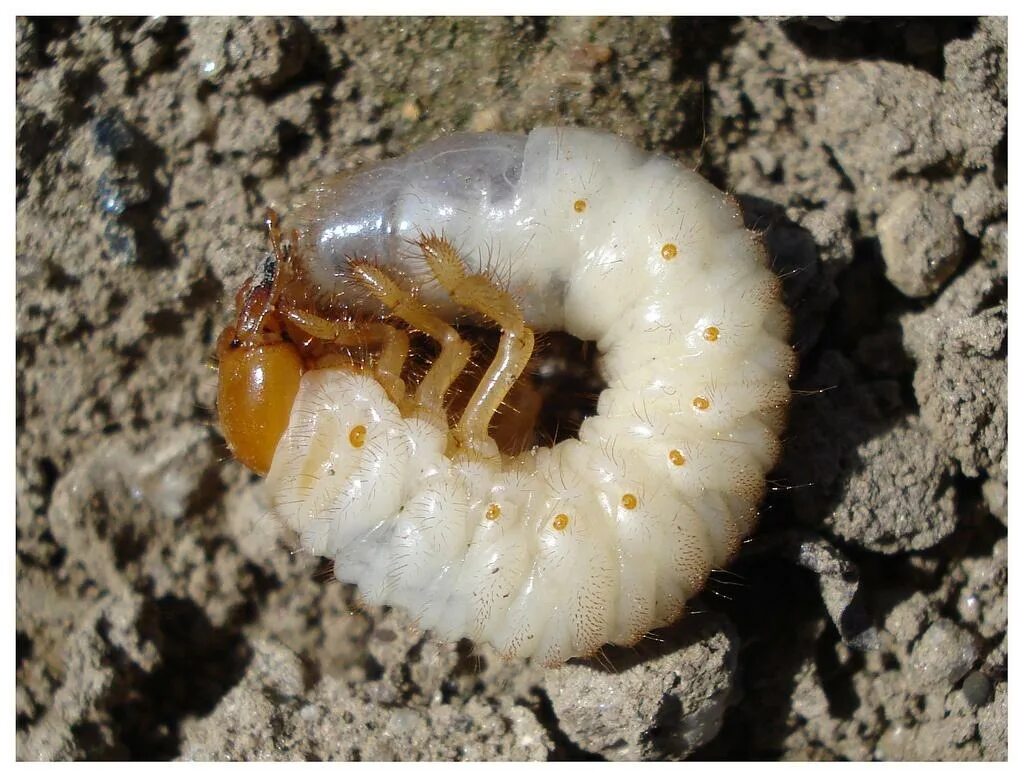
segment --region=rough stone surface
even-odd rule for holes
[[[942,83],[939,79],[912,66],[887,62],[862,62],[839,70],[826,80],[823,98],[817,107],[817,122],[823,141],[835,156],[842,169],[852,180],[861,213],[877,215],[885,211],[888,205],[891,179],[897,175],[919,173],[942,162],[948,154],[944,137]]]
[[[772,554],[791,561],[817,576],[822,600],[829,617],[845,644],[863,651],[871,651],[879,649],[879,636],[870,616],[865,610],[858,568],[839,549],[818,535],[806,532],[791,531],[778,533],[748,542],[753,548],[750,554]]]
[[[440,695],[422,708],[383,705],[379,698],[378,681],[368,682],[353,690],[329,675],[307,688],[303,663],[296,654],[272,640],[254,642],[254,654],[245,675],[208,716],[185,723],[182,760],[355,760],[374,761],[509,760],[520,761],[545,759],[553,744],[530,708],[515,702],[504,709],[474,696],[458,706],[444,702]]]
[[[977,658],[977,651],[974,640],[970,634],[947,619],[941,619],[930,626],[915,646],[911,658],[911,665],[923,684],[953,684],[960,680],[971,668]]]
[[[614,651],[602,658],[601,664],[572,662],[548,673],[545,683],[561,728],[571,739],[585,749],[609,759],[629,761],[685,757],[717,736],[728,703],[736,666],[736,634],[726,620],[692,616],[682,649],[676,640],[660,645],[658,657],[632,656],[627,651]]]
[[[861,444],[852,454],[863,464],[849,476],[842,501],[824,523],[837,535],[848,542],[876,551],[920,550],[932,547],[954,531],[958,520],[952,484],[953,467],[950,458],[937,447],[915,418],[909,417],[896,427]]]
[[[1006,484],[1007,396],[1006,356],[1008,327],[1006,292],[1007,265],[1005,224],[986,229],[979,259],[963,274],[953,281],[930,309],[903,317],[907,348],[919,363],[914,378],[914,392],[921,409],[922,420],[935,440],[957,459],[965,475],[976,477],[983,473],[1001,483]]]
[[[16,20],[16,744],[19,759],[545,759],[640,758],[996,760],[1007,756],[1007,25],[1005,19],[613,19],[225,19],[157,17]],[[268,519],[258,480],[230,459],[212,421],[217,378],[208,364],[235,293],[266,249],[260,218],[269,204],[285,212],[313,181],[461,129],[524,131],[546,123],[607,129],[695,168],[741,199],[750,228],[762,231],[794,314],[794,343],[802,359],[783,463],[773,477],[758,536],[727,571],[716,571],[695,608],[701,614],[601,662],[547,671],[528,662],[506,663],[485,647],[438,644],[397,611],[359,609],[355,595]],[[958,266],[885,248],[904,220],[923,248],[951,242],[950,214],[965,236]],[[585,363],[550,346],[551,373],[568,375],[566,397],[590,394]],[[899,261],[909,291],[929,290],[911,300],[889,281]],[[581,404],[560,420],[571,429],[586,410]]]
[[[951,209],[936,198],[913,191],[905,191],[895,198],[878,221],[878,232],[883,256],[886,262],[886,276],[901,292],[911,297],[925,297],[936,291],[954,273],[962,258],[964,243],[961,230]]]
[[[973,707],[978,707],[988,702],[991,696],[991,684],[987,677],[979,671],[973,671],[964,680],[962,687],[963,694],[969,705]]]

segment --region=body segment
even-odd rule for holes
[[[295,258],[302,276],[335,306],[382,310],[401,319],[401,310],[351,280],[366,261],[446,322],[469,312],[502,328],[506,364],[496,360],[456,425],[396,400],[373,374],[343,367],[305,371],[267,480],[274,509],[314,553],[334,558],[337,577],[357,584],[367,603],[398,605],[440,636],[488,641],[508,656],[536,656],[549,664],[596,652],[605,643],[628,643],[677,618],[713,568],[724,566],[753,528],[767,472],[776,462],[795,360],[787,341],[790,320],[757,236],[745,230],[737,204],[694,173],[665,158],[647,155],[614,136],[581,130],[540,129],[527,136],[450,136],[411,155],[321,187],[293,217]],[[597,343],[607,387],[575,440],[503,456],[486,436],[487,422],[532,350],[532,330],[560,330]],[[438,247],[463,261],[438,265]]]

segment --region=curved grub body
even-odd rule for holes
[[[613,136],[584,130],[538,129],[525,138],[505,135],[452,136],[318,190],[294,218],[304,271],[313,282],[344,296],[349,261],[369,256],[407,281],[423,301],[451,318],[457,310],[408,248],[423,233],[441,232],[461,249],[470,272],[489,270],[517,297],[528,325],[597,341],[606,388],[576,438],[511,457],[463,456],[446,448],[447,430],[415,414],[403,414],[374,378],[339,368],[306,372],[267,479],[274,509],[314,553],[334,558],[337,578],[357,584],[367,603],[398,605],[445,639],[468,637],[491,643],[508,656],[537,656],[547,664],[593,653],[604,643],[630,643],[677,618],[713,568],[724,566],[753,528],[767,473],[777,460],[795,359],[788,344],[789,318],[758,237],[745,229],[736,203],[694,173],[667,159],[645,154]]]

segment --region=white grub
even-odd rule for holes
[[[788,344],[789,316],[758,236],[745,229],[738,204],[695,173],[662,156],[648,155],[613,135],[578,129],[536,129],[526,137],[506,134],[453,135],[317,189],[292,218],[307,269],[318,285],[337,296],[346,295],[346,263],[366,256],[415,285],[421,298],[450,321],[458,311],[408,248],[422,233],[442,233],[461,249],[469,272],[486,272],[518,300],[528,326],[596,341],[607,386],[576,438],[508,457],[446,456],[446,429],[417,416],[404,417],[373,377],[340,368],[306,372],[267,480],[278,518],[300,533],[305,550],[334,559],[337,578],[357,584],[366,603],[399,606],[442,638],[485,640],[509,657],[533,656],[550,665],[597,652],[605,643],[628,644],[681,616],[686,601],[701,590],[711,570],[725,565],[753,530],[768,471],[777,461],[796,357]]]

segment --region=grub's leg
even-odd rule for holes
[[[405,385],[401,378],[402,369],[409,350],[409,341],[407,333],[383,322],[353,324],[347,321],[333,322],[310,312],[298,310],[281,311],[282,316],[310,336],[342,346],[354,347],[359,346],[381,345],[381,352],[374,366],[374,376],[383,387],[391,400],[402,410],[407,403],[407,394]]]
[[[447,420],[444,408],[444,398],[451,385],[466,366],[471,356],[471,346],[462,340],[454,328],[417,300],[413,294],[399,286],[384,270],[370,263],[357,261],[350,264],[351,271],[364,287],[388,308],[392,314],[437,341],[441,347],[440,353],[420,382],[415,394],[414,403],[447,427]]]
[[[375,332],[379,332],[382,345],[382,349],[374,368],[375,377],[384,387],[393,402],[404,411],[408,403],[407,389],[401,377],[402,370],[410,349],[409,337],[406,332],[384,323],[377,323],[372,326]]]
[[[521,311],[511,294],[497,286],[485,275],[467,273],[460,254],[453,244],[441,235],[421,235],[418,245],[433,275],[456,303],[479,313],[497,324],[502,331],[497,354],[471,398],[454,432],[457,444],[477,452],[484,452],[492,443],[488,429],[493,416],[529,362],[534,346],[534,334],[526,325]]]

